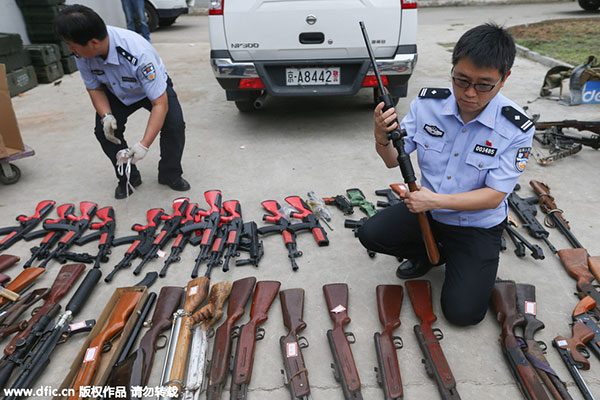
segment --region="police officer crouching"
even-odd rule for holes
[[[90,8],[80,5],[69,5],[57,15],[55,22],[56,32],[67,44],[76,57],[76,62],[96,112],[95,135],[113,166],[119,182],[115,191],[115,199],[125,198],[131,191],[126,184],[126,177],[118,173],[116,164],[118,151],[127,148],[133,164],[142,159],[160,132],[160,159],[158,167],[158,182],[178,191],[190,190],[190,185],[182,176],[181,160],[185,142],[185,125],[181,108],[172,84],[161,59],[151,44],[137,33],[105,24],[99,15]],[[125,125],[128,117],[142,107],[151,112],[142,139],[129,148],[124,137]],[[131,165],[130,184],[135,187],[143,183],[136,165]]]
[[[403,195],[404,202],[381,211],[364,223],[358,234],[363,245],[371,250],[407,259],[397,268],[396,275],[402,279],[412,279],[424,275],[433,267],[428,260],[415,213],[427,212],[435,239],[441,244],[440,253],[446,266],[441,298],[442,309],[447,320],[455,325],[471,325],[479,323],[485,316],[497,274],[502,233],[506,225],[508,205],[506,199],[525,169],[531,149],[534,124],[515,103],[499,93],[510,74],[516,51],[514,40],[506,30],[494,24],[484,24],[467,31],[454,46],[451,72],[452,88],[424,88],[412,102],[409,111],[400,124],[407,134],[404,140],[406,153],[417,151],[422,187]],[[381,102],[374,111],[376,151],[388,168],[398,167],[398,153],[386,133],[397,128],[395,109],[384,111]]]

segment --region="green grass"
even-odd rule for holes
[[[534,24],[516,26],[509,29],[517,43],[543,55],[550,57],[575,65],[585,62],[590,55],[600,56],[600,18],[587,18],[583,19],[569,19],[546,21]]]

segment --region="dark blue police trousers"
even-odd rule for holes
[[[439,245],[441,257],[445,265],[445,277],[441,295],[441,308],[447,320],[454,324],[463,326],[477,324],[485,317],[496,277],[498,267],[501,238],[506,222],[490,228],[465,227],[449,225],[435,221],[428,215],[434,236]],[[426,252],[416,214],[410,212],[403,202],[380,211],[365,222],[359,231],[359,240],[369,250],[406,259],[427,259]]]

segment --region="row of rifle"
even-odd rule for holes
[[[557,337],[553,340],[553,346],[558,349],[560,355],[585,399],[589,400],[594,398],[579,371],[590,369],[589,353],[585,346],[600,359],[600,291],[597,286],[600,281],[600,257],[592,257],[575,236],[561,209],[556,204],[548,186],[541,182],[533,180],[529,183],[538,196],[522,200],[514,191],[508,198],[510,207],[515,211],[524,226],[533,237],[544,241],[553,254],[557,254],[563,266],[569,275],[576,280],[576,294],[579,300],[571,316],[572,334],[571,338]],[[571,399],[557,375],[549,366],[533,337],[536,331],[544,327],[543,323],[535,319],[535,288],[530,285],[515,284],[511,281],[498,281],[492,299],[499,320],[503,326],[502,341],[505,345],[519,339],[514,334],[514,328],[523,327],[523,339],[526,344],[522,353],[507,349],[505,353],[514,372],[524,397],[528,399],[548,399],[549,397],[543,387],[556,399]],[[536,218],[536,202],[546,217],[543,225],[558,228],[573,248],[557,250],[548,239],[549,233]],[[520,341],[517,346],[524,347]]]
[[[537,162],[542,165],[547,165],[557,160],[580,152],[584,146],[588,146],[596,150],[600,149],[600,122],[596,121],[582,121],[574,120],[552,121],[538,121],[540,116],[536,114],[531,117],[535,123],[536,131],[533,139],[549,152],[547,155],[542,155],[538,151],[534,152],[534,156]]]
[[[281,290],[278,281],[257,281],[254,277],[215,283],[209,291],[210,280],[204,276],[191,280],[186,287],[167,286],[162,288],[159,295],[149,293],[144,285],[117,289],[97,321],[90,320],[77,324],[70,323],[81,309],[100,277],[100,270],[92,268],[61,314],[59,304],[44,304],[43,309],[48,309],[35,323],[31,332],[13,354],[7,357],[0,370],[0,388],[6,388],[15,368],[19,372],[10,389],[30,389],[48,365],[56,346],[78,332],[91,332],[74,362],[60,389],[73,388],[69,400],[85,398],[123,398],[116,388],[124,388],[129,399],[143,398],[141,388],[148,384],[156,351],[162,347],[158,341],[167,330],[171,330],[159,387],[170,389],[157,396],[161,399],[178,396],[187,399],[197,399],[204,390],[208,400],[221,399],[230,374],[230,399],[248,399],[248,387],[252,373],[256,342],[265,336],[261,326],[267,319],[268,312],[278,293],[286,332],[279,340],[283,364],[284,381],[293,400],[307,400],[311,398],[307,367],[302,352],[309,342],[301,335],[307,324],[303,321],[304,290],[299,288]],[[397,351],[402,342],[393,332],[399,327],[404,288],[399,285],[378,285],[376,292],[379,317],[384,329],[374,335],[378,366],[377,379],[384,392],[385,399],[402,399],[403,393]],[[437,319],[432,309],[430,281],[416,280],[406,282],[407,292],[420,323],[413,328],[424,357],[426,371],[434,378],[443,399],[459,399],[454,378],[440,346],[441,332],[430,325]],[[334,327],[326,332],[333,359],[332,367],[346,399],[362,399],[360,379],[350,346],[356,339],[344,328],[350,321],[348,314],[348,286],[343,283],[323,285],[323,294]],[[64,295],[85,269],[83,263],[63,266],[52,290],[62,282]],[[156,305],[149,329],[141,337],[137,350],[133,347],[155,301]],[[225,315],[225,320],[214,332],[212,358],[207,362],[209,334],[213,327]],[[252,298],[248,321],[238,329],[235,325],[243,316],[250,297]],[[94,387],[103,387],[102,393],[89,392]],[[14,392],[4,398],[8,400],[19,398]],[[69,282],[65,283],[67,273],[71,275]],[[222,310],[228,300],[227,311]]]
[[[35,214],[31,216],[18,215],[19,225],[0,229],[0,251],[6,250],[20,239],[28,240],[43,237],[39,245],[31,249],[32,257],[24,263],[24,268],[32,267],[35,262],[39,261],[37,268],[44,268],[53,258],[62,263],[69,261],[84,263],[94,262],[94,268],[99,268],[101,263],[106,263],[112,247],[129,244],[122,258],[104,280],[109,283],[119,270],[131,267],[135,260],[140,259],[133,272],[137,276],[149,261],[159,257],[165,257],[159,276],[164,277],[171,263],[180,261],[180,254],[188,243],[199,247],[199,251],[192,273],[193,278],[197,277],[201,262],[207,262],[207,278],[215,266],[223,264],[223,271],[229,270],[230,259],[240,256],[241,251],[249,252],[248,258],[235,260],[236,267],[249,264],[257,266],[264,253],[263,243],[258,236],[276,232],[282,234],[293,269],[299,269],[295,259],[303,254],[297,249],[296,234],[302,231],[310,231],[320,247],[330,244],[326,232],[320,224],[319,219],[299,196],[287,196],[284,209],[274,200],[263,201],[262,205],[268,213],[263,219],[271,224],[258,228],[254,221],[246,222],[242,220],[240,203],[236,200],[222,201],[221,190],[210,190],[203,193],[210,209],[204,210],[187,198],[178,198],[173,201],[173,213],[168,214],[161,208],[147,210],[147,224],[135,224],[131,227],[137,234],[130,236],[115,238],[115,215],[112,207],[99,208],[92,202],[80,202],[81,216],[75,216],[73,204],[64,204],[57,207],[58,219],[45,218],[55,205],[55,201],[43,201],[38,204]],[[74,244],[83,245],[99,238],[98,253],[94,255],[67,251]],[[173,242],[168,256],[164,249],[169,241]],[[32,231],[43,220],[43,230]],[[94,233],[83,235],[88,228],[96,229]],[[94,216],[101,221],[92,223]]]
[[[494,287],[491,301],[498,320],[502,327],[500,343],[506,359],[522,393],[526,399],[539,400],[548,400],[552,398],[559,400],[572,400],[564,382],[552,368],[544,355],[546,346],[534,339],[536,331],[544,328],[544,324],[536,318],[537,309],[535,286],[527,284],[517,284],[513,281],[505,280],[498,280]],[[590,370],[589,353],[586,349],[586,345],[600,360],[600,325],[598,321],[598,310],[595,300],[586,295],[576,306],[572,315],[572,337],[556,336],[551,343],[557,350],[585,400],[595,399],[578,370]],[[523,331],[521,336],[517,336],[516,329]]]

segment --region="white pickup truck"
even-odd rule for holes
[[[415,0],[211,0],[209,11],[209,30],[211,49],[211,65],[217,80],[226,93],[227,100],[234,101],[240,111],[250,111],[263,107],[265,96],[305,96],[354,95],[363,87],[375,88],[376,84],[359,24],[359,20],[365,23],[384,83],[395,100],[406,97],[408,82],[417,62],[417,4]]]

